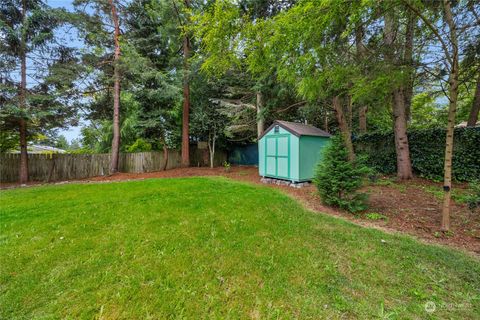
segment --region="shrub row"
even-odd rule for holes
[[[435,129],[411,130],[408,132],[408,136],[412,163],[414,173],[423,177],[435,180],[439,180],[443,179],[443,172],[445,147],[446,129],[434,128]],[[480,128],[455,128],[454,139],[453,172],[453,178],[458,181],[472,181],[480,179]],[[360,136],[354,138],[354,144],[356,153],[366,155],[367,160],[367,164],[379,172],[387,174],[391,174],[396,172],[396,158],[393,132],[385,133],[373,133]]]

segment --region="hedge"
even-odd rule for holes
[[[435,180],[443,180],[443,175],[446,129],[434,128],[436,129],[410,130],[408,133],[409,144],[412,163],[414,173],[423,177]],[[480,179],[480,127],[473,128],[456,128],[454,135],[453,178],[458,181],[471,181]],[[358,154],[366,155],[367,164],[381,173],[388,174],[392,174],[396,172],[396,158],[393,132],[385,133],[372,133],[354,137],[353,141],[355,149]]]

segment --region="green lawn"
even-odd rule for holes
[[[161,319],[165,318],[216,319],[260,318],[265,319],[372,318],[413,319],[438,318],[471,319],[480,317],[480,261],[456,251],[422,244],[408,237],[389,235],[376,230],[363,228],[335,218],[306,211],[292,199],[271,188],[250,185],[221,178],[186,178],[99,184],[72,184],[1,191],[0,238],[0,319]],[[437,305],[434,313],[426,313],[424,304],[431,300]]]

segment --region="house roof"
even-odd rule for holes
[[[460,123],[455,126],[455,128],[463,128],[468,127],[467,122],[468,121],[464,121]],[[472,127],[480,127],[480,121],[477,121],[475,125]]]
[[[48,146],[29,144],[27,148],[29,154],[34,154],[53,153],[65,153],[68,151],[59,148]],[[20,153],[19,149],[15,150],[13,150],[9,153]]]
[[[332,135],[325,131],[310,125],[299,123],[284,121],[279,120],[275,120],[271,126],[260,135],[258,139],[260,139],[276,125],[278,125],[284,129],[288,131],[298,137],[303,136],[312,136],[329,137]]]

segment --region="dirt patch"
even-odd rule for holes
[[[451,232],[447,234],[440,232],[441,200],[437,190],[441,190],[441,184],[418,178],[413,179],[407,182],[395,182],[387,177],[365,187],[364,191],[370,194],[370,206],[366,212],[356,215],[323,205],[315,187],[312,185],[298,189],[287,186],[261,183],[257,167],[238,167],[231,167],[228,172],[223,168],[179,168],[160,172],[142,173],[120,173],[110,176],[97,177],[81,180],[81,182],[95,182],[157,178],[166,178],[200,176],[222,176],[242,181],[279,189],[298,200],[305,206],[312,210],[342,217],[361,225],[378,228],[390,232],[400,232],[409,234],[431,243],[437,243],[465,250],[480,255],[480,214],[471,212],[466,205],[458,204],[453,201],[451,220]],[[1,188],[18,187],[18,184],[2,184]],[[464,185],[458,185],[457,188],[464,188]]]

